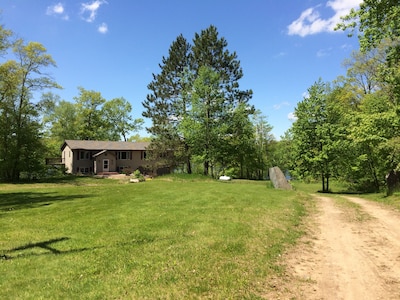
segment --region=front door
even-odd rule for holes
[[[109,172],[109,159],[103,159],[103,172]]]

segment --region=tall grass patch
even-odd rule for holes
[[[81,179],[60,184],[48,183],[17,185],[0,185],[0,297],[13,299],[68,298],[93,299],[117,298],[160,299],[188,299],[205,298],[222,299],[243,298],[256,299],[261,297],[268,277],[280,271],[275,261],[286,245],[294,242],[301,233],[298,227],[301,217],[305,214],[303,194],[293,191],[280,191],[268,188],[265,182],[233,182],[225,183],[207,180],[166,180],[162,178],[138,184],[128,184],[106,179]]]

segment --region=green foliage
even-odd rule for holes
[[[252,95],[252,90],[239,90],[239,81],[243,75],[236,53],[231,53],[226,49],[227,43],[225,39],[219,37],[216,27],[212,26],[195,34],[192,45],[181,35],[173,42],[169,50],[169,56],[162,58],[161,73],[153,76],[153,81],[147,86],[151,92],[143,103],[145,109],[143,116],[152,119],[152,125],[148,130],[153,136],[151,148],[155,157],[163,156],[167,149],[174,149],[172,156],[168,156],[169,160],[164,162],[191,173],[194,157],[203,159],[203,174],[218,175],[217,169],[233,166],[240,168],[241,177],[245,172],[251,175],[261,168],[255,167],[254,146],[254,130],[251,126],[250,116],[254,113],[254,108],[247,104]]]
[[[208,166],[216,162],[218,158],[219,145],[223,143],[227,132],[226,114],[227,110],[223,108],[225,100],[220,90],[220,78],[218,74],[211,69],[206,67],[201,67],[198,76],[194,82],[191,103],[191,109],[184,117],[180,125],[187,143],[191,149],[191,154],[204,157],[204,176],[209,174]]]
[[[191,153],[184,137],[176,129],[181,119],[186,113],[189,104],[183,92],[186,88],[187,82],[185,78],[191,76],[188,74],[189,54],[191,50],[191,46],[181,34],[171,45],[169,51],[169,57],[162,57],[161,73],[157,75],[153,74],[153,81],[149,83],[148,88],[152,93],[148,94],[146,100],[142,102],[144,109],[143,116],[152,120],[152,126],[146,129],[153,137],[150,147],[152,157],[150,159],[162,157],[169,150],[174,149],[172,156],[169,156],[161,161],[158,160],[160,164],[167,164],[173,167],[184,164],[188,172],[191,173],[191,162],[190,164]]]
[[[400,8],[398,0],[385,0],[381,1],[373,0],[365,0],[360,4],[359,9],[353,10],[346,16],[342,18],[343,22],[338,25],[338,29],[344,30],[349,29],[353,30],[357,28],[359,33],[358,37],[360,42],[361,50],[369,50],[377,47],[382,40],[389,39],[396,41],[400,36],[400,26],[398,21],[400,18]]]
[[[108,126],[104,126],[103,115],[101,109],[102,105],[107,101],[102,97],[100,92],[92,91],[85,90],[83,87],[79,87],[79,96],[75,97],[77,112],[77,118],[80,123],[80,125],[77,130],[78,139],[87,140],[105,140],[109,139],[108,132]],[[116,137],[114,137],[110,140],[115,140]]]
[[[63,141],[69,139],[74,140],[80,138],[78,131],[79,126],[81,126],[78,117],[78,110],[77,105],[68,101],[60,100],[57,95],[49,94],[44,94],[41,101],[45,101],[50,104],[51,107],[44,112],[44,116],[43,120],[47,127],[47,134],[48,138],[55,142],[57,145],[58,156],[59,152],[60,145],[62,145]]]
[[[334,163],[336,176],[345,180],[357,191],[382,191],[386,184],[385,177],[391,170],[397,170],[399,163],[399,145],[398,147],[400,119],[400,49],[399,44],[400,38],[399,21],[400,7],[398,1],[388,0],[383,1],[367,0],[361,3],[359,9],[351,11],[349,15],[343,18],[343,22],[337,27],[344,30],[348,29],[359,31],[360,51],[353,53],[351,58],[345,61],[345,65],[348,69],[347,76],[336,80],[337,88],[327,93],[331,104],[329,111],[334,112],[336,125],[332,127],[332,122],[327,122],[330,126],[329,130],[334,133],[331,148],[338,159]],[[302,154],[306,161],[315,161],[319,156],[309,149]],[[316,131],[311,137],[322,140]],[[312,174],[310,166],[305,169]],[[308,143],[304,138],[302,143]]]
[[[297,119],[292,128],[294,145],[294,151],[296,162],[297,173],[305,176],[308,172],[315,177],[320,176],[322,180],[322,191],[329,191],[329,178],[335,173],[335,161],[337,157],[335,145],[340,137],[337,115],[331,104],[328,86],[320,80],[308,89],[309,95],[299,102],[295,110],[295,114]]]
[[[390,90],[392,101],[400,105],[400,71],[399,67],[400,57],[400,26],[398,21],[400,18],[400,6],[398,0],[385,0],[381,1],[371,0],[365,0],[360,5],[359,9],[351,11],[348,15],[343,18],[343,22],[338,25],[338,29],[351,29],[353,33],[356,28],[359,33],[358,37],[360,44],[361,52],[366,52],[377,49],[384,50],[385,56],[380,69],[378,73],[381,81],[389,85],[385,87]]]
[[[143,119],[137,119],[133,120],[132,116],[128,114],[132,111],[132,106],[127,100],[122,97],[120,97],[105,102],[102,108],[102,112],[106,123],[108,123],[109,130],[109,134],[117,140],[119,140],[121,136],[124,141],[127,141],[128,137],[128,133],[132,131],[136,131],[140,130],[144,122]]]
[[[233,178],[237,177],[238,171],[238,170],[232,167],[231,167],[229,168],[228,168],[220,172],[220,176],[224,176],[222,175],[228,176],[232,178]]]
[[[41,170],[44,163],[44,145],[41,140],[42,136],[42,125],[39,118],[40,107],[32,102],[32,94],[38,91],[60,87],[44,71],[47,67],[51,67],[55,66],[55,62],[40,43],[34,42],[25,43],[21,38],[11,43],[8,38],[12,33],[0,27],[0,50],[4,52],[11,50],[13,52],[8,55],[15,58],[6,61],[0,65],[0,174],[0,180],[14,181],[19,180],[22,173],[28,174],[28,178],[32,176],[29,174],[37,173]]]
[[[353,120],[350,128],[349,137],[352,142],[352,146],[358,156],[352,169],[359,174],[358,179],[360,185],[364,185],[364,189],[368,186],[373,186],[376,192],[385,184],[384,179],[389,170],[393,169],[397,166],[390,157],[393,149],[390,145],[390,140],[398,134],[400,127],[400,121],[398,115],[391,107],[390,103],[382,93],[378,92],[373,94],[367,95],[361,101],[358,111],[353,113]]]
[[[140,171],[141,170],[136,170],[132,173],[132,177],[139,180],[141,182],[145,181],[145,177],[143,175]]]
[[[75,103],[59,99],[59,97],[50,93],[43,95],[42,102],[45,106],[43,121],[46,125],[47,132],[46,133],[48,138],[58,144],[58,149],[65,139],[113,140],[118,141],[122,139],[126,141],[130,132],[140,130],[143,123],[143,119],[132,119],[131,113],[132,108],[128,101],[122,97],[113,99],[108,101],[102,97],[100,92],[92,91],[79,87],[79,96],[75,97]]]

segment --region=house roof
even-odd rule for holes
[[[73,150],[100,150],[98,151],[105,150],[125,151],[134,150],[145,150],[149,146],[150,142],[133,142],[111,141],[104,141],[82,140],[65,140],[64,144],[62,145],[61,150],[62,150],[67,146]]]

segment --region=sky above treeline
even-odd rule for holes
[[[153,73],[159,74],[162,57],[167,55],[171,43],[181,34],[191,43],[196,33],[213,25],[218,29],[219,35],[227,40],[229,52],[236,52],[245,76],[239,81],[241,89],[253,89],[251,103],[265,115],[273,128],[272,132],[277,140],[292,125],[294,108],[307,94],[307,89],[320,78],[324,81],[332,81],[340,75],[345,75],[346,71],[342,64],[344,59],[349,58],[352,51],[359,50],[357,37],[349,38],[346,32],[334,31],[334,27],[351,8],[357,8],[362,0],[280,0],[206,0],[198,1],[176,0],[144,0],[126,1],[108,0],[82,1],[68,0],[62,1],[0,0],[0,23],[26,41],[42,42],[57,64],[57,68],[46,70],[64,89],[52,91],[64,100],[73,101],[78,94],[78,87],[100,92],[106,100],[124,96],[132,105],[134,118],[140,118],[143,110],[142,103],[148,93],[147,85],[151,82]],[[141,130],[140,135],[147,136],[146,132]],[[150,120],[145,120],[147,126],[151,125]]]

